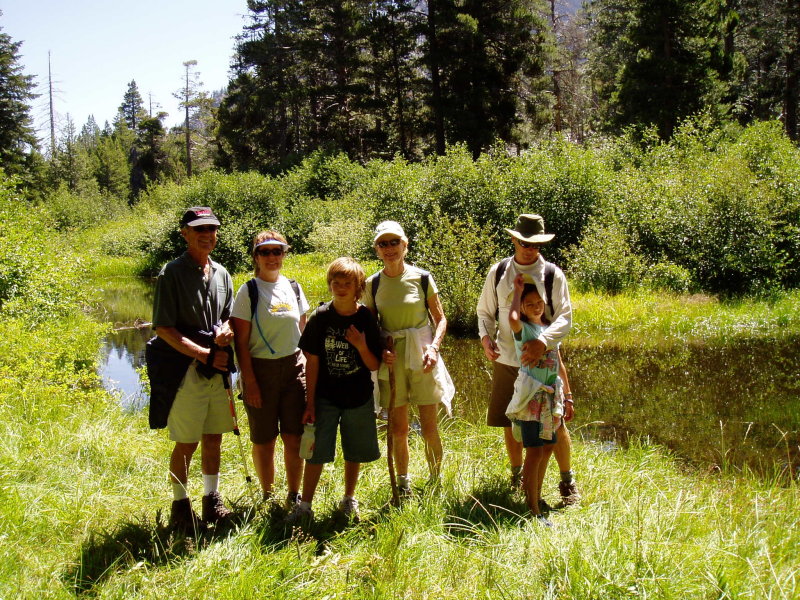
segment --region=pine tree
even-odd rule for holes
[[[0,27],[0,166],[9,174],[22,175],[29,171],[30,165],[31,150],[35,150],[38,144],[31,116],[29,103],[39,96],[33,92],[35,85],[33,76],[23,74],[22,67],[19,63],[19,48],[23,42],[14,42]]]
[[[703,109],[720,116],[726,114],[730,71],[730,57],[725,54],[726,28],[731,12],[723,0],[594,0],[591,6],[594,53],[592,59],[595,80],[606,128],[618,129],[631,125],[654,124],[662,138],[669,138],[681,120]]]
[[[740,120],[745,123],[753,120],[782,118],[788,136],[800,141],[800,133],[798,129],[800,93],[800,0],[730,0],[740,17],[740,23],[733,37],[733,44],[745,63],[736,91],[737,102],[735,111]]]
[[[545,19],[545,6],[537,0],[466,0],[457,4],[449,1],[437,1],[436,28],[438,55],[435,60],[440,70],[443,119],[448,142],[465,142],[476,157],[499,139],[511,143],[518,142],[518,126],[524,121],[540,126],[549,119],[549,102],[543,93],[549,83],[546,73],[552,51],[552,32]]]
[[[144,107],[144,103],[134,79],[128,85],[128,89],[124,95],[122,103],[119,108],[119,112],[130,130],[136,132],[142,120],[148,117],[148,114]]]

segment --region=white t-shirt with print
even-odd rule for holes
[[[249,342],[250,356],[263,359],[276,359],[295,354],[301,333],[299,327],[300,316],[308,311],[309,306],[301,287],[300,290],[300,304],[298,308],[297,298],[289,280],[281,275],[276,282],[268,282],[256,277],[258,292],[257,309],[252,321]],[[246,282],[237,292],[230,316],[248,321],[251,319],[251,305]]]

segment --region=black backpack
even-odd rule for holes
[[[547,306],[549,306],[551,318],[554,316],[554,309],[552,299],[552,292],[555,270],[556,266],[552,263],[545,261],[544,282],[545,290],[547,297]],[[497,305],[497,288],[505,272],[513,257],[508,257],[501,260],[498,265],[495,275],[495,297]],[[499,303],[494,316],[497,321],[499,317]]]

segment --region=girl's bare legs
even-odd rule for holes
[[[544,447],[525,448],[525,458],[523,466],[523,486],[525,493],[527,505],[532,514],[537,515],[541,514],[539,507],[539,502],[541,491],[539,478],[539,474],[544,452]]]

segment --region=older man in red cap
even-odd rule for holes
[[[218,491],[222,434],[234,430],[226,390],[233,365],[230,349],[233,334],[228,322],[233,300],[232,279],[226,269],[209,257],[216,246],[220,221],[209,207],[191,207],[184,212],[180,222],[180,231],[187,244],[187,252],[163,267],[157,279],[154,298],[153,326],[157,337],[149,343],[148,371],[151,382],[150,426],[154,428],[168,427],[171,439],[175,444],[170,461],[170,480],[174,491],[170,520],[171,527],[189,533],[202,526],[193,510],[186,490],[190,463],[197,446],[201,445],[201,462],[204,488],[202,518],[205,523],[216,523],[230,514]],[[171,389],[166,381],[175,383]]]
[[[520,274],[529,276],[534,282],[540,295],[545,301],[545,316],[551,323],[537,339],[527,343],[521,358],[522,365],[537,364],[546,351],[555,348],[570,331],[572,320],[572,311],[567,281],[561,269],[545,260],[539,250],[554,238],[554,234],[546,233],[543,219],[540,215],[522,214],[513,229],[506,229],[512,239],[515,254],[498,262],[490,268],[477,307],[479,334],[485,355],[493,364],[492,389],[487,418],[488,426],[504,428],[504,440],[512,472],[512,487],[520,488],[523,457],[522,443],[514,438],[511,423],[505,413],[512,396],[520,362],[517,357],[508,318],[513,281]],[[564,424],[558,431],[555,452],[561,473],[560,494],[565,505],[575,503],[579,498],[570,465],[571,442],[567,428]],[[571,420],[573,412],[572,395],[565,381],[565,421]]]

